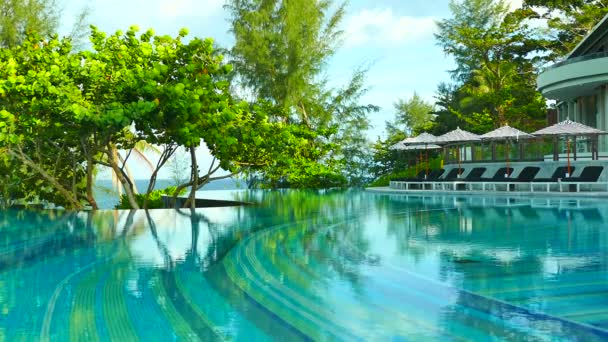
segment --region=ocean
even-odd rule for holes
[[[96,181],[94,192],[98,205],[100,209],[113,209],[118,204],[119,200],[118,195],[115,189],[112,188],[112,180],[102,179]],[[246,189],[246,183],[243,181],[229,178],[211,182],[203,187],[200,191],[229,190]],[[156,183],[155,189],[163,189],[169,186],[175,185],[172,180],[164,179],[159,179]],[[136,186],[139,192],[145,192],[150,181],[146,179],[144,180],[136,180]]]

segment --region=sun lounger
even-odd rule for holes
[[[453,189],[455,190],[457,184],[462,184],[464,181],[464,179],[459,177],[465,172],[465,168],[453,168],[444,178],[440,179],[438,179],[435,183],[434,181],[432,187],[434,190],[437,186],[441,186],[441,190],[445,190],[445,186],[446,184],[451,185],[453,185]]]
[[[429,174],[427,178],[405,182],[405,185],[404,185],[406,189],[411,189],[413,185],[414,186],[421,186],[419,187],[423,189],[426,188],[426,185],[437,180],[445,171],[444,169],[437,169],[429,172]]]
[[[494,190],[496,190],[496,184],[506,184],[506,191],[510,191],[515,189],[515,185],[524,183],[528,183],[532,181],[541,169],[538,167],[524,167],[517,177],[511,178],[505,178],[501,180],[494,182]]]
[[[604,184],[608,186],[608,182],[598,182],[599,179],[603,171],[604,167],[600,166],[586,166],[578,177],[570,177],[565,179],[560,182],[560,193],[562,190],[562,186],[565,184],[570,185],[574,185],[578,193],[580,190],[580,185],[593,184]]]
[[[480,182],[494,182],[503,180],[509,177],[505,176],[508,175],[506,174],[511,175],[513,171],[513,168],[508,167],[510,168],[503,167],[505,168],[500,168],[494,175],[493,177],[489,178],[482,178],[481,177]]]
[[[420,171],[415,177],[404,177],[394,178],[390,180],[400,182],[413,181],[423,179],[426,173],[425,169],[424,171]]]
[[[501,180],[498,180],[498,182],[513,183],[518,183],[529,182],[533,180],[540,170],[540,168],[538,167],[525,167],[519,174],[517,177],[513,178],[505,178]]]
[[[479,167],[477,168],[473,168],[465,178],[464,180],[469,182],[472,181],[479,181],[487,169],[484,167]]]
[[[425,180],[424,175],[427,173],[424,170],[421,179],[410,179],[398,181],[395,181],[394,185],[398,188],[408,190],[417,185],[422,185],[422,187],[428,183],[436,180],[446,171],[443,169],[430,170],[428,177]]]
[[[557,167],[551,177],[547,178],[535,178],[531,181],[530,186],[530,192],[534,192],[538,185],[542,185],[542,186],[546,187],[546,191],[549,192],[552,185],[557,185],[559,181],[568,178],[567,175],[568,171],[568,167],[564,166],[559,166],[561,167]],[[574,172],[576,168],[574,166],[570,166],[570,173]]]
[[[559,166],[561,167],[557,167],[552,176],[548,178],[535,178],[531,181],[536,183],[540,182],[544,183],[549,182],[558,182],[558,179],[563,179],[567,178],[566,175],[569,169],[565,166]],[[569,168],[571,173],[572,173],[577,169],[573,166]]]
[[[431,171],[426,179],[423,179],[420,181],[424,182],[428,182],[435,181],[441,177],[445,171],[444,169],[437,169]]]
[[[482,184],[481,185],[481,190],[485,192],[485,185],[488,184],[499,182],[507,177],[504,176],[508,173],[509,175],[513,173],[513,168],[508,167],[510,168],[502,167],[504,168],[501,168],[497,171],[496,172],[493,177],[489,178],[481,178],[478,180],[472,182],[469,186],[472,189],[474,183]]]

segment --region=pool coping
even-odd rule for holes
[[[386,187],[366,187],[365,191],[380,193],[401,194],[430,195],[459,196],[463,195],[468,196],[483,196],[521,198],[533,197],[540,198],[563,198],[586,199],[604,199],[608,198],[608,192],[541,192],[519,191],[494,191],[488,190],[484,191],[470,190],[461,190],[449,191],[443,190],[397,189]]]

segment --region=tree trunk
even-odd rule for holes
[[[171,147],[166,147],[160,157],[156,167],[151,176],[145,196],[143,208],[148,210],[149,197],[155,186],[158,174],[160,170],[166,163],[175,152],[175,148]]]
[[[93,157],[89,150],[87,153],[87,163],[86,170],[87,174],[86,183],[86,190],[87,200],[91,206],[93,210],[97,210],[98,206],[94,197],[93,192],[93,170],[94,172]]]
[[[135,198],[132,186],[124,172],[120,167],[115,157],[115,150],[116,150],[114,146],[109,146],[108,155],[108,161],[110,165],[115,173],[117,177],[123,186],[126,195],[133,210],[134,209],[140,209],[140,208]]]
[[[185,204],[186,207],[188,203],[192,209],[196,208],[196,204],[195,197],[196,191],[198,188],[199,177],[198,170],[198,166],[195,152],[196,152],[195,147],[191,147],[190,150],[191,159],[192,163],[191,167],[192,173],[192,181],[193,185],[191,186],[191,190],[188,201]]]
[[[12,150],[9,150],[9,154],[17,158],[37,172],[55,188],[66,200],[75,209],[81,210],[82,206],[74,196],[72,192],[71,192],[58,182],[56,178],[52,176],[37,164],[31,160],[21,152],[16,152]]]

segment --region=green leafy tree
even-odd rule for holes
[[[465,82],[471,77],[472,71],[476,69],[484,58],[492,53],[492,51],[483,51],[482,49],[472,50],[473,45],[477,43],[474,40],[484,34],[494,31],[500,26],[503,19],[508,12],[509,8],[505,0],[471,0],[457,1],[451,0],[449,6],[452,16],[437,22],[438,31],[435,35],[438,44],[444,51],[448,55],[454,58],[457,66],[456,69],[450,71],[454,79],[461,82]],[[485,40],[486,45],[491,42]]]
[[[49,40],[42,39],[37,35],[29,35],[22,44],[11,49],[0,49],[0,105],[3,122],[0,128],[0,147],[5,150],[4,157],[12,169],[18,169],[26,181],[20,195],[25,198],[31,197],[31,191],[43,199],[72,208],[81,208],[81,195],[84,185],[83,178],[82,157],[77,134],[73,108],[83,103],[79,87],[70,76],[70,68],[73,63],[78,63],[70,53],[71,43],[66,39],[60,40],[55,37]]]
[[[464,95],[460,87],[454,84],[450,84],[443,82],[438,85],[435,96],[434,124],[430,132],[435,135],[440,135],[457,128],[458,127],[465,127],[466,123],[455,113],[455,109],[459,108],[461,100]]]
[[[126,164],[134,149],[143,142],[162,147],[162,153],[152,175],[150,188],[144,196],[143,206],[156,205],[158,195],[148,204],[157,174],[180,146],[190,151],[191,178],[176,188],[174,195],[191,186],[190,204],[196,190],[210,181],[253,170],[276,167],[277,160],[303,164],[316,150],[307,139],[317,134],[302,126],[285,124],[271,119],[267,112],[275,107],[234,100],[230,92],[229,74],[232,69],[213,50],[213,40],[193,38],[184,43],[187,31],[182,29],[177,37],[156,36],[151,30],[139,35],[136,27],[109,36],[93,27],[91,36],[92,50],[74,53],[69,39],[43,39],[34,34],[28,35],[24,43],[13,48],[0,50],[0,147],[3,153],[0,168],[8,167],[33,175],[25,185],[27,192],[18,187],[1,189],[3,193],[18,192],[18,196],[26,197],[33,193],[70,208],[80,209],[85,201],[97,208],[92,193],[94,168],[101,165],[111,168],[118,177],[125,191],[125,201],[134,209],[141,208],[126,169]],[[200,170],[196,158],[196,148],[205,143],[215,160],[208,170]],[[229,170],[232,174],[212,177],[219,169]]]
[[[327,152],[316,156],[318,165],[313,165],[309,159],[302,163],[284,164],[288,168],[274,167],[272,174],[266,172],[260,176],[267,179],[269,186],[307,184],[319,184],[313,178],[318,175],[325,179],[337,179],[346,178],[349,183],[358,184],[365,175],[348,171],[362,168],[365,163],[364,157],[369,147],[363,134],[370,125],[366,114],[379,110],[376,106],[358,104],[364,92],[364,70],[356,71],[348,84],[342,88],[332,89],[328,87],[324,72],[329,59],[335,52],[341,42],[342,33],[338,28],[345,11],[345,4],[336,6],[331,0],[260,1],[248,0],[229,0],[226,5],[231,19],[231,31],[235,37],[235,45],[230,51],[231,60],[242,86],[256,98],[266,101],[277,108],[271,114],[271,119],[294,125],[300,125],[317,133],[310,142],[312,150]],[[331,172],[339,173],[343,177],[327,177]],[[333,147],[329,149],[324,144],[329,144]]]
[[[328,121],[327,112],[316,108],[316,99],[324,87],[324,80],[320,78],[328,59],[335,53],[341,34],[338,26],[345,12],[344,4],[331,13],[333,1],[321,0],[306,1],[302,0],[290,1],[274,0],[266,1],[244,0],[229,0],[226,5],[231,21],[231,31],[235,37],[235,43],[230,52],[231,61],[244,86],[253,92],[256,98],[268,101],[282,109],[276,114],[285,115],[283,119],[289,121],[304,122],[310,126],[320,121]]]
[[[524,0],[524,8],[534,11],[536,18],[545,19],[549,28],[547,36],[543,37],[543,41],[546,45],[548,59],[552,60],[566,56],[590,31],[602,18],[608,14],[608,1],[604,0]]]
[[[401,126],[410,133],[415,135],[428,130],[433,126],[433,112],[434,108],[433,104],[426,101],[416,93],[414,92],[413,96],[407,100],[399,99],[394,105],[396,111],[395,126]]]
[[[125,189],[125,193],[133,208],[139,207],[132,190],[132,185],[124,170],[125,161],[117,159],[115,150],[132,150],[140,140],[162,147],[163,151],[152,175],[147,193],[152,191],[158,173],[180,146],[189,150],[191,170],[189,181],[178,185],[175,196],[187,187],[191,187],[190,204],[194,204],[194,192],[205,184],[216,179],[225,178],[248,169],[262,168],[271,165],[281,152],[281,147],[300,143],[292,139],[284,124],[270,121],[263,107],[236,100],[231,96],[229,77],[232,67],[222,62],[222,57],[213,51],[213,40],[193,38],[186,43],[182,40],[188,33],[182,29],[177,37],[155,36],[151,30],[137,36],[137,28],[133,27],[124,34],[118,32],[108,37],[94,28],[92,37],[93,51],[81,53],[83,61],[84,93],[93,105],[83,111],[84,121],[89,126],[86,131],[96,133],[87,137],[93,150],[97,149],[103,156],[94,162],[111,167],[118,176]],[[195,151],[202,143],[206,144],[214,159],[208,170],[199,170]],[[231,171],[229,175],[211,177],[220,169]],[[133,123],[135,128],[134,133],[127,130]]]
[[[42,37],[46,38],[51,36],[56,33],[62,16],[61,5],[57,0],[0,0],[0,47],[14,47],[22,43],[29,32],[36,32]],[[86,22],[89,14],[88,8],[84,7],[76,16],[74,25],[69,36],[75,42],[79,42],[86,36],[87,32]]]
[[[42,36],[49,36],[55,33],[59,24],[60,14],[56,0],[32,0],[28,1],[18,0],[2,0],[0,3],[0,45],[6,47],[13,47],[20,44],[25,38],[28,31],[33,31],[37,32]]]
[[[474,131],[481,132],[498,127],[507,123],[525,129],[532,129],[541,125],[545,115],[545,105],[541,95],[536,90],[536,66],[542,59],[541,55],[544,48],[538,38],[538,29],[530,25],[531,10],[523,10],[510,13],[504,1],[486,0],[466,0],[462,2],[451,2],[450,7],[454,17],[438,22],[439,32],[436,36],[438,44],[443,48],[445,53],[455,58],[458,68],[451,72],[457,82],[459,103],[448,110],[468,124],[468,128]]]

